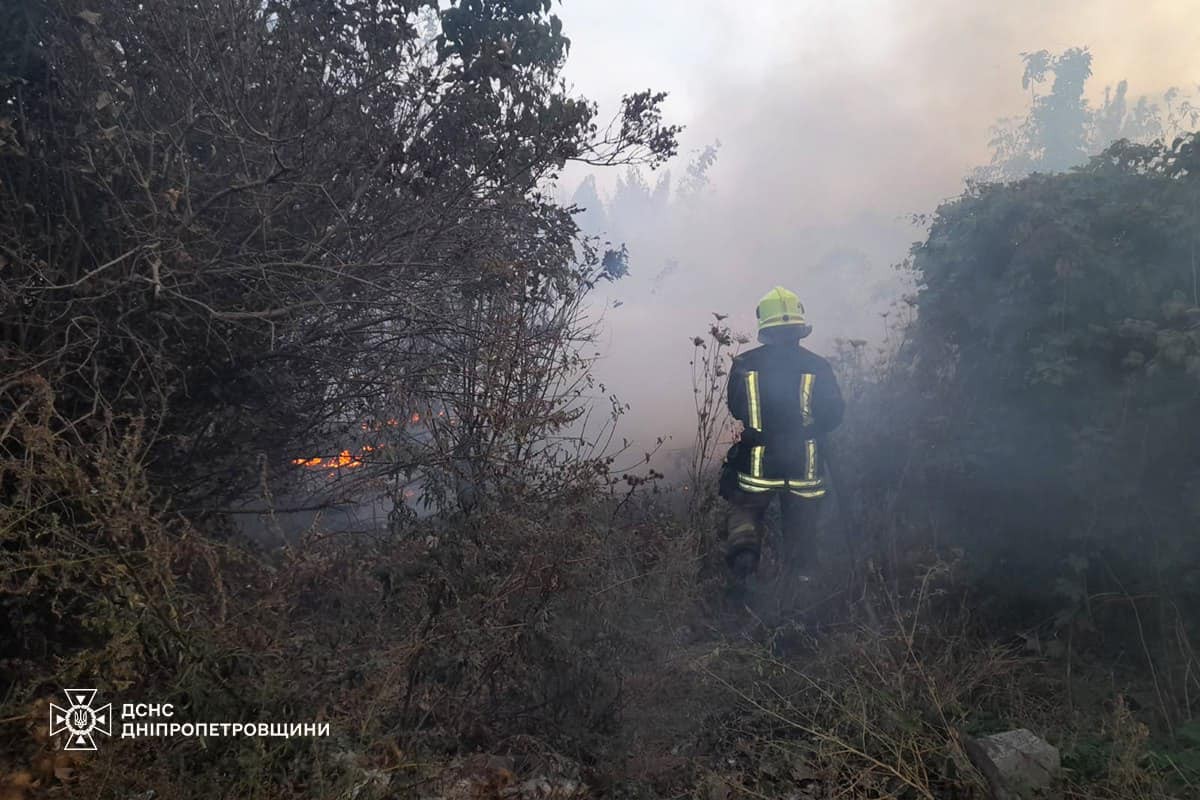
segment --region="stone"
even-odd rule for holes
[[[1061,797],[1058,791],[1058,779],[1061,773],[1060,755],[1057,749],[1027,729],[1017,729],[1012,731],[976,738],[964,737],[964,745],[969,758],[985,777],[994,800],[1044,800]]]

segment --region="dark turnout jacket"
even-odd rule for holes
[[[840,424],[844,411],[844,403],[831,366],[825,359],[800,346],[770,344],[753,349],[735,357],[729,376],[727,399],[730,413],[745,426],[741,440],[730,452],[726,465],[736,473],[737,489],[748,492],[787,490],[802,497],[817,498],[825,493],[819,456],[824,436]]]

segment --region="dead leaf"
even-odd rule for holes
[[[52,776],[56,766],[53,754],[48,752],[43,752],[34,758],[31,763],[31,767],[34,773],[42,778],[48,778]]]
[[[10,775],[4,782],[5,787],[10,787],[18,789],[24,789],[34,785],[34,776],[27,770],[21,770]]]
[[[76,16],[93,27],[97,27],[99,25],[101,18],[101,14],[97,12],[84,10],[78,13]]]
[[[732,797],[733,792],[729,784],[719,776],[713,775],[708,777],[704,791],[704,797],[708,800],[728,800]]]

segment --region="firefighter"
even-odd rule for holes
[[[782,520],[782,556],[799,579],[806,580],[815,564],[815,524],[819,505],[827,490],[821,460],[826,435],[840,424],[845,406],[830,363],[798,344],[812,332],[796,293],[776,286],[759,301],[756,312],[760,346],[733,359],[726,397],[731,414],[744,425],[740,440],[730,449],[722,469],[720,493],[730,504],[726,525],[725,560],[732,574],[739,582],[758,569],[765,515],[773,498],[779,496]]]

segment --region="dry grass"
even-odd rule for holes
[[[1086,701],[1105,674],[999,642],[980,629],[957,566],[932,559],[857,583],[837,577],[863,573],[833,564],[825,581],[785,603],[769,596],[770,616],[723,611],[720,583],[703,569],[720,513],[712,508],[689,526],[668,499],[645,493],[418,522],[406,538],[371,532],[331,535],[318,532],[272,556],[202,538],[153,502],[140,473],[138,426],[116,420],[103,447],[81,448],[55,419],[51,395],[33,385],[8,431],[22,443],[2,464],[8,489],[0,567],[5,625],[43,631],[46,643],[4,661],[6,691],[0,711],[0,798],[14,800],[47,795],[125,798],[152,788],[162,797],[629,797],[978,797],[982,789],[961,748],[961,735],[1027,726],[1061,746],[1071,768],[1064,788],[1072,798],[1186,797],[1190,779],[1180,756],[1165,757],[1144,711]],[[194,721],[283,720],[330,722],[332,736],[322,740],[108,740],[93,758],[67,759],[44,730],[44,702],[69,681],[98,687],[109,699],[174,701]]]

